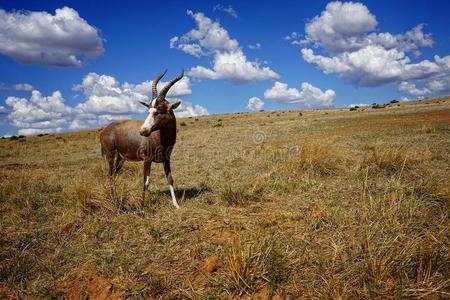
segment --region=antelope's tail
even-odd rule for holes
[[[100,148],[101,152],[101,155],[103,159],[105,159],[106,153],[104,148],[102,144],[101,146],[101,150]]]

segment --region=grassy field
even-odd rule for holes
[[[153,165],[144,216],[138,214],[142,187],[142,163],[127,162],[114,182],[108,181],[106,165],[100,158],[99,130],[95,130],[0,141],[0,298],[113,299],[398,299],[406,298],[449,299],[450,292],[450,96],[436,99],[390,105],[384,108],[276,111],[208,116],[178,120],[178,138],[172,158],[172,170],[178,197],[185,197],[180,210],[174,209],[161,165]]]

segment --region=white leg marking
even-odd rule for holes
[[[150,176],[147,176],[146,179],[145,186],[148,187],[150,179]]]
[[[173,205],[178,209],[180,208],[178,204],[175,196],[174,189],[172,185],[169,185],[170,190],[171,194],[172,200]]]

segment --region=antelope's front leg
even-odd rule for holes
[[[143,180],[144,178],[143,185],[143,191],[141,205],[141,209],[143,213],[144,208],[145,198],[146,192],[149,184],[151,167],[151,161],[144,161],[144,166],[143,175],[144,173]]]
[[[173,179],[171,173],[170,160],[165,160],[164,163],[164,169],[166,177],[168,182],[173,204],[178,210],[180,208],[177,202],[174,191],[173,184]]]

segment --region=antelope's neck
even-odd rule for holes
[[[175,144],[176,140],[176,122],[174,122],[163,128],[160,131],[160,135],[161,145],[164,146],[172,146]]]

